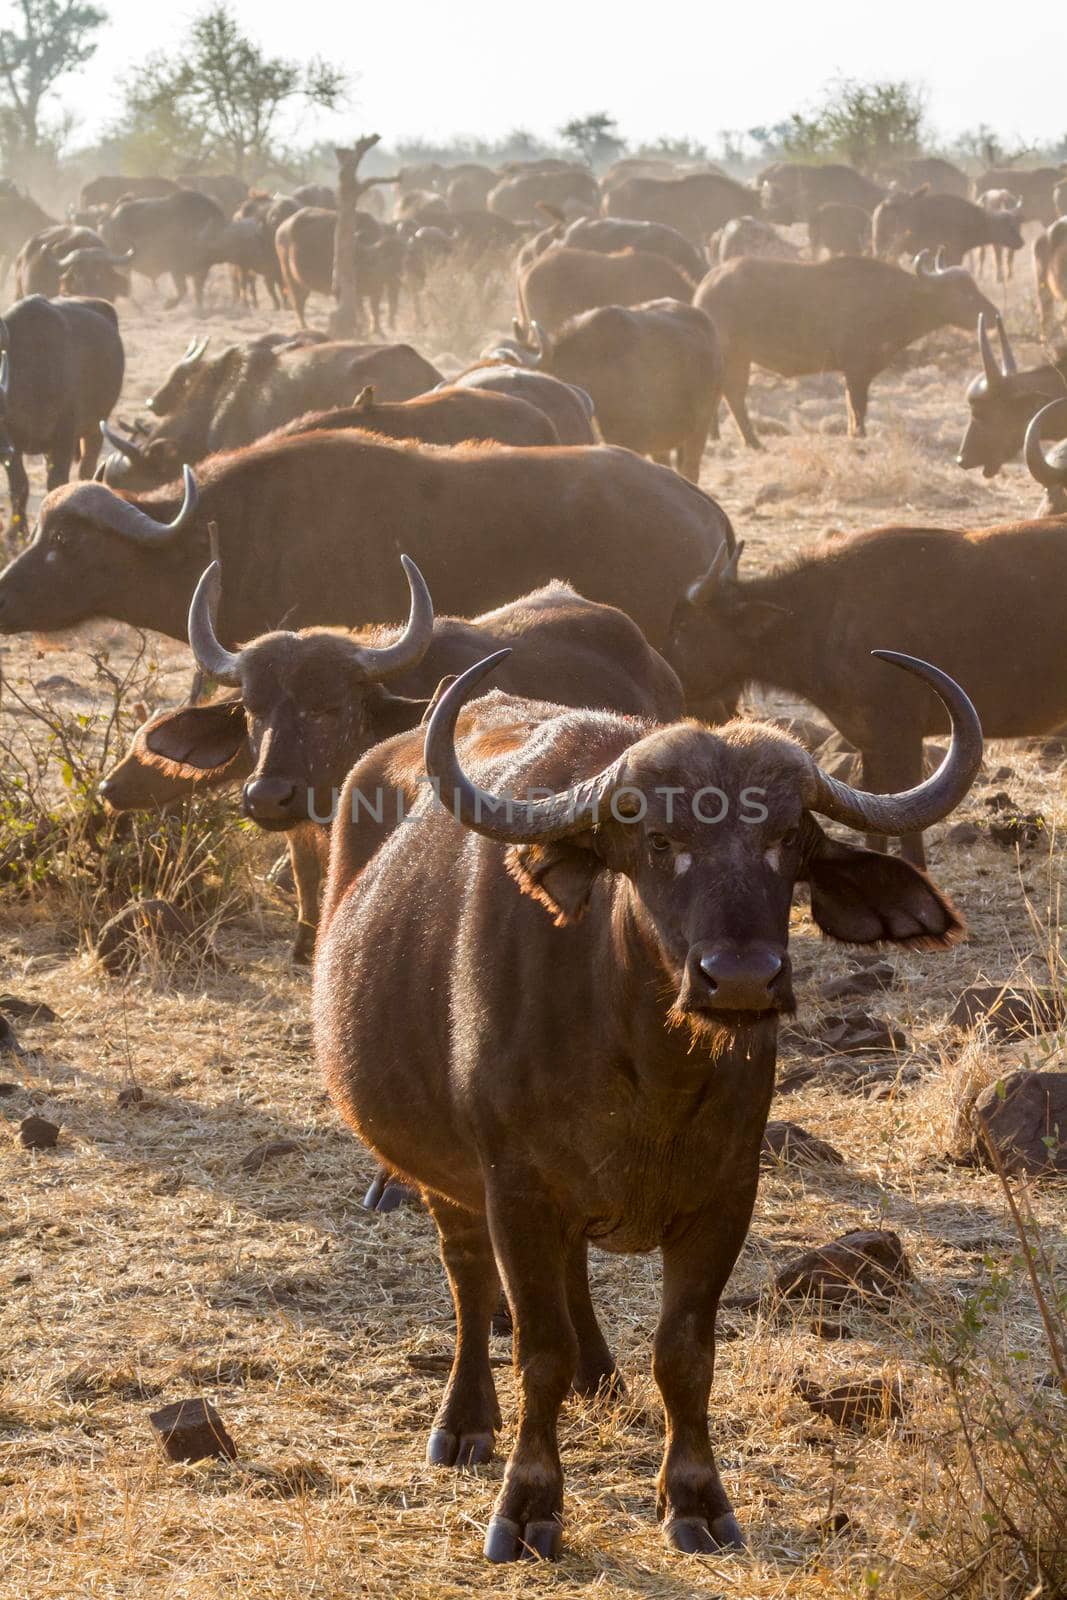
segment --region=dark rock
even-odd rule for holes
[[[11,1018],[29,1023],[50,1023],[58,1020],[57,1015],[51,1007],[44,1001],[23,998],[9,993],[2,993],[0,997],[0,1012]]]
[[[971,1113],[974,1130],[974,1155],[982,1164],[993,1165],[988,1149],[991,1144],[1007,1173],[1053,1174],[1067,1172],[1067,1072],[1041,1072],[1018,1070],[980,1092]]]
[[[855,1379],[844,1383],[827,1392],[806,1379],[798,1378],[794,1384],[794,1389],[811,1409],[840,1427],[861,1430],[867,1430],[879,1424],[901,1420],[904,1415],[904,1397],[900,1381]]]
[[[168,1405],[150,1415],[149,1420],[168,1458],[176,1462],[191,1463],[210,1457],[236,1458],[237,1449],[220,1416],[210,1402],[198,1397]]]
[[[837,1000],[867,995],[886,990],[892,986],[895,980],[895,971],[888,962],[878,961],[837,979],[829,981],[822,986],[821,993],[824,999]]]
[[[135,967],[145,950],[153,945],[158,949],[173,948],[189,940],[191,931],[186,919],[168,901],[161,899],[139,899],[130,902],[104,925],[97,939],[97,955],[105,969],[112,975],[126,974]]]
[[[78,686],[69,678],[59,673],[34,682],[34,687],[38,692],[51,693],[71,692],[80,693]]]
[[[0,1054],[7,1053],[21,1056],[23,1052],[11,1024],[5,1016],[0,1013]]]
[[[21,1085],[13,1082],[0,1082],[0,1098],[5,1098],[10,1097],[16,1094],[20,1091]]]
[[[991,810],[997,813],[1010,812],[1017,812],[1019,808],[1018,803],[1006,792],[1000,791],[983,797],[983,803]]]
[[[818,1076],[818,1069],[813,1065],[796,1065],[787,1070],[778,1077],[775,1088],[775,1093],[784,1096],[794,1093]]]
[[[841,1165],[844,1158],[832,1145],[794,1123],[787,1121],[769,1121],[765,1129],[762,1148],[761,1159],[765,1164],[781,1163],[803,1165],[823,1163]]]
[[[822,1246],[805,1251],[792,1258],[776,1275],[773,1286],[778,1295],[789,1298],[814,1298],[837,1303],[875,1296],[883,1300],[896,1294],[912,1274],[898,1234],[889,1230],[864,1230],[853,1231]],[[758,1304],[762,1296],[755,1294],[720,1301],[725,1308],[749,1308]]]
[[[240,1166],[243,1171],[253,1174],[258,1173],[266,1163],[298,1151],[300,1147],[297,1142],[291,1139],[266,1141],[256,1146],[241,1159]]]
[[[841,1015],[830,1015],[823,1018],[818,1028],[818,1035],[824,1047],[840,1054],[859,1054],[889,1050],[903,1050],[907,1045],[906,1035],[883,1019],[857,1009]]]
[[[989,775],[989,781],[994,784],[1008,781],[1012,779],[1016,776],[1015,769],[1009,766],[1002,765]]]
[[[19,1140],[24,1147],[32,1149],[45,1149],[54,1147],[58,1139],[60,1130],[58,1126],[50,1121],[33,1114],[19,1122]]]
[[[984,1021],[995,1036],[1001,1038],[1024,1035],[1034,1036],[1054,1030],[1057,1025],[1057,1016],[1049,1002],[1035,992],[1020,993],[997,985],[972,985],[960,993],[949,1018],[951,1024],[962,1029],[969,1029]]]
[[[962,847],[968,847],[978,842],[982,836],[981,830],[974,822],[962,821],[952,827],[945,836],[947,843]]]
[[[117,1097],[117,1105],[123,1109],[131,1107],[145,1108],[148,1104],[144,1089],[137,1085],[132,1085],[119,1090]]]

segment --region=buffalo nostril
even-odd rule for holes
[[[288,813],[296,796],[296,788],[295,784],[277,780],[258,780],[246,785],[244,792],[245,805],[252,815],[275,816]]]
[[[745,980],[770,985],[783,969],[783,959],[772,952],[767,952],[752,960],[747,960],[743,963],[724,962],[722,957],[714,953],[707,954],[700,959],[699,965],[704,975],[713,986],[725,981]]]

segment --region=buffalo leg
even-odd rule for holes
[[[176,272],[171,273],[175,294],[163,304],[165,310],[173,309],[184,299],[187,291],[187,281],[185,276]]]
[[[490,1322],[499,1296],[499,1281],[485,1217],[432,1195],[427,1202],[439,1228],[442,1256],[452,1292],[458,1322],[452,1370],[427,1443],[427,1461],[433,1466],[463,1466],[483,1464],[491,1459],[495,1434],[501,1420],[489,1359]]]
[[[25,529],[30,486],[21,455],[16,452],[7,466],[7,472],[11,504],[10,533],[21,532]]]
[[[718,1473],[708,1431],[708,1405],[714,1367],[716,1314],[719,1299],[742,1245],[754,1203],[756,1184],[754,1178],[715,1209],[702,1212],[683,1235],[664,1244],[662,1312],[654,1343],[653,1370],[666,1410],[667,1438],[657,1489],[657,1509],[668,1543],[684,1553],[707,1553],[723,1547],[743,1547],[744,1540]]]
[[[848,437],[866,437],[866,419],[871,378],[867,374],[846,373],[845,378],[848,416]]]
[[[708,425],[702,425],[684,438],[677,451],[677,466],[680,474],[695,484],[699,484],[699,476],[703,453],[708,434]]]
[[[102,438],[97,427],[79,441],[78,477],[82,480],[88,480],[92,479],[96,470],[102,445]]]
[[[318,923],[324,864],[315,833],[317,829],[315,824],[309,823],[290,830],[288,837],[291,865],[297,895],[298,927],[292,950],[292,958],[295,962],[306,963],[311,961],[314,951]]]
[[[578,1342],[578,1361],[573,1383],[573,1393],[585,1397],[621,1397],[626,1389],[598,1322],[591,1297],[588,1279],[588,1246],[583,1238],[573,1246],[567,1261],[567,1304]]]
[[[750,448],[758,450],[764,448],[754,429],[748,413],[746,399],[750,373],[749,361],[734,361],[729,364],[724,374],[723,395],[746,444]]]
[[[484,1553],[494,1563],[512,1561],[528,1555],[551,1559],[559,1552],[563,1482],[557,1435],[558,1414],[577,1371],[579,1348],[567,1301],[568,1251],[557,1211],[542,1193],[535,1173],[514,1174],[509,1193],[492,1187],[487,1196],[490,1232],[498,1265],[515,1321],[514,1354],[520,1392],[518,1432],[486,1535]]]
[[[59,433],[46,457],[47,464],[46,485],[49,491],[69,482],[71,463],[75,453],[75,439],[72,427],[69,431],[65,429]]]
[[[883,793],[904,791],[921,783],[923,766],[921,733],[917,732],[895,739],[888,746],[884,744],[862,751],[862,786],[870,792]],[[920,869],[926,867],[922,833],[905,835],[901,841],[901,856]],[[866,838],[867,848],[884,852],[888,848],[885,836],[869,834]]]

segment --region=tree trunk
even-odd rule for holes
[[[379,142],[380,135],[371,135],[360,139],[354,148],[335,148],[338,165],[338,208],[334,248],[332,286],[337,304],[329,319],[329,331],[332,337],[339,339],[354,338],[361,330],[361,319],[356,280],[357,276],[355,234],[358,202],[362,189],[358,176],[358,167],[365,154]]]

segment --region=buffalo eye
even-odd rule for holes
[[[670,840],[663,833],[653,832],[648,834],[648,843],[650,850],[653,854],[661,857],[670,852],[672,848]]]
[[[787,848],[794,846],[798,843],[800,836],[800,830],[798,826],[793,826],[785,831],[780,837],[778,843]]]

